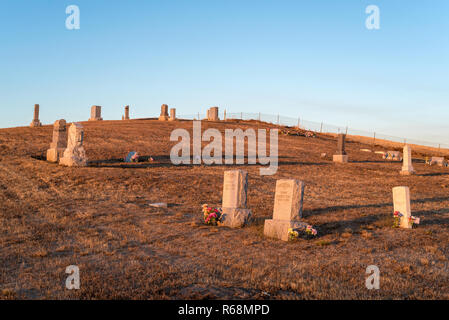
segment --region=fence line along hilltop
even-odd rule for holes
[[[225,120],[253,120],[282,126],[295,127],[299,127],[305,130],[312,131],[316,133],[335,135],[341,133],[347,134],[349,139],[367,144],[378,145],[387,148],[401,148],[406,144],[413,146],[423,152],[449,156],[449,144],[411,139],[367,131],[350,128],[347,126],[338,126],[321,122],[308,121],[299,117],[295,118],[282,116],[259,113],[247,113],[243,112],[235,113],[228,113],[225,111],[220,113],[220,119]],[[196,113],[198,114],[182,115],[178,116],[178,118],[187,120],[202,119],[208,118],[205,113]]]

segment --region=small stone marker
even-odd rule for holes
[[[439,166],[447,166],[447,162],[446,162],[444,157],[436,157],[432,156],[430,161],[429,164],[432,165],[437,164]]]
[[[336,162],[343,163],[347,163],[348,161],[348,155],[346,154],[345,147],[345,139],[346,135],[344,134],[339,134],[337,138],[337,152],[334,156],[333,154],[333,161]]]
[[[223,195],[222,204],[222,225],[225,226],[236,228],[242,227],[249,224],[252,213],[247,207],[248,172],[241,170],[224,171]]]
[[[400,172],[401,175],[410,175],[415,173],[412,163],[412,159],[411,150],[410,146],[406,145],[405,144],[403,151],[403,164],[402,169]]]
[[[63,156],[64,152],[67,147],[67,134],[66,121],[63,119],[58,120],[54,123],[52,143],[47,151],[47,161],[57,163],[62,156]]]
[[[214,106],[216,107],[211,107],[208,111],[208,120],[211,121],[219,121],[219,117],[218,114],[219,110],[218,107]]]
[[[83,146],[84,136],[84,129],[82,125],[78,123],[73,123],[70,127],[68,133],[68,142],[67,147],[62,157],[59,162],[60,165],[72,167],[73,166],[78,167],[82,167],[87,166],[87,159],[85,151]]]
[[[32,123],[31,122],[30,127],[41,127],[42,125],[39,119],[39,104],[35,104],[34,107],[34,115]]]
[[[155,203],[149,204],[150,207],[161,208],[166,208],[168,207],[167,203],[162,203],[162,202],[160,203]]]
[[[406,186],[399,186],[393,188],[393,195],[394,211],[400,212],[403,216],[400,222],[400,227],[403,228],[408,228],[406,229],[413,228],[409,222],[409,218],[411,217],[410,198],[409,188]]]
[[[170,111],[170,116],[169,121],[175,121],[176,119],[176,110],[175,108],[171,108]]]
[[[161,107],[161,113],[159,119],[161,121],[165,121],[169,120],[168,111],[168,105],[164,104]]]
[[[95,105],[91,107],[91,116],[89,120],[90,121],[99,121],[104,120],[101,117],[101,106],[97,106]]]
[[[293,179],[279,179],[276,184],[275,200],[273,214],[273,219],[269,219],[265,220],[264,231],[264,235],[268,237],[279,239],[284,241],[288,241],[288,230],[291,228],[296,228],[301,226],[305,223],[299,221],[302,217],[302,211],[304,192],[304,182]]]
[[[129,105],[125,106],[125,111],[124,120],[130,120],[129,113],[129,106],[127,106]]]

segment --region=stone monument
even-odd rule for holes
[[[409,229],[413,227],[409,220],[411,216],[410,197],[409,188],[406,186],[399,186],[393,188],[393,195],[394,211],[400,212],[403,216],[401,217],[400,224],[400,228],[405,228]]]
[[[224,171],[223,197],[222,202],[222,225],[235,228],[242,227],[249,224],[252,213],[247,207],[247,199],[248,177],[247,171],[239,170]]]
[[[67,147],[67,134],[66,121],[63,119],[54,122],[53,135],[52,142],[49,149],[47,151],[47,161],[57,163],[62,156],[63,156],[64,152]]]
[[[304,223],[299,220],[302,218],[302,210],[305,184],[302,181],[293,179],[279,179],[276,184],[275,200],[273,214],[273,219],[269,219],[265,220],[264,231],[264,235],[268,237],[288,241],[288,230],[291,228],[296,228],[304,225]]]
[[[211,107],[208,111],[207,116],[209,121],[219,121],[219,117],[218,114],[219,110],[218,107],[214,106],[216,107]]]
[[[337,138],[337,152],[334,156],[333,154],[333,161],[336,162],[343,163],[347,163],[348,161],[348,155],[346,154],[345,147],[345,139],[346,135],[344,134],[339,134]]]
[[[99,121],[104,120],[101,117],[101,106],[97,106],[95,105],[91,107],[91,119],[90,117],[89,121]]]
[[[169,121],[175,121],[176,119],[176,110],[175,108],[171,108],[170,111],[170,116]]]
[[[83,146],[84,138],[84,129],[82,125],[78,123],[73,123],[70,127],[68,133],[68,142],[62,158],[60,158],[59,164],[65,166],[71,167],[73,166],[78,167],[82,167],[87,166],[87,160],[85,151]]]
[[[34,107],[34,115],[32,123],[31,122],[30,127],[41,127],[42,125],[39,119],[39,104],[35,104]]]
[[[168,111],[168,105],[164,104],[161,107],[161,113],[159,119],[161,121],[165,121],[169,120]]]
[[[412,163],[411,148],[407,145],[405,145],[403,151],[403,164],[402,169],[400,172],[401,175],[410,175],[415,173]]]

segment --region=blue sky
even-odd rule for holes
[[[91,105],[102,105],[104,119],[121,119],[124,105],[131,105],[131,117],[157,116],[163,103],[176,108],[178,114],[204,113],[209,106],[217,105],[231,112],[258,112],[295,117],[410,138],[448,143],[449,95],[449,0],[420,1],[390,0],[305,1],[221,0],[160,1],[42,0],[38,1],[0,0],[0,104],[2,112],[0,127],[26,126],[31,122],[34,103],[41,104],[41,122],[50,124],[61,117],[73,122],[89,119]],[[370,3],[380,7],[380,30],[365,29],[366,8]],[[81,15],[80,30],[66,30],[67,5],[78,5]]]

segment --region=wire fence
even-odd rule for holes
[[[411,139],[367,131],[350,128],[346,126],[338,126],[321,122],[308,121],[304,119],[288,117],[277,115],[272,115],[260,113],[247,113],[243,112],[237,113],[227,113],[224,111],[219,114],[221,120],[254,120],[269,123],[276,125],[292,127],[298,127],[305,130],[326,134],[335,134],[344,133],[353,136],[358,136],[372,139],[372,143],[375,144],[377,140],[384,140],[404,144],[410,144],[424,146],[441,149],[449,149],[449,144],[412,139]],[[195,114],[178,116],[178,118],[191,120],[206,119],[207,115],[203,113],[199,113]]]

